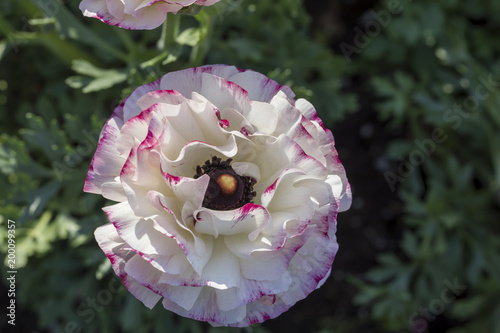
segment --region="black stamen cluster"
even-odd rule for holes
[[[214,210],[230,210],[238,208],[248,203],[251,203],[256,194],[253,188],[256,183],[254,178],[247,176],[241,176],[236,173],[231,166],[232,159],[228,159],[224,161],[220,158],[214,156],[211,160],[207,160],[203,165],[196,167],[196,173],[193,178],[197,179],[206,174],[210,176],[210,181],[206,191],[202,206]],[[232,195],[226,195],[222,192],[217,184],[217,178],[224,174],[231,175],[237,180],[237,189]]]
[[[224,168],[230,167],[230,163],[232,162],[232,159],[230,158],[225,161],[223,161],[219,158],[215,156],[213,156],[211,161],[209,160],[205,161],[205,164],[201,166],[197,166],[196,168],[196,172],[198,172],[194,175],[194,179],[196,179],[200,177],[205,174],[210,174],[219,169]]]

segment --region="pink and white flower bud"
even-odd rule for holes
[[[153,29],[158,27],[165,21],[167,13],[171,12],[175,14],[184,9],[188,10],[190,6],[209,6],[221,1],[219,0],[145,0],[83,0],[79,6],[84,16],[96,18],[107,24],[121,27],[127,29]]]

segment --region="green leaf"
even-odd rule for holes
[[[20,217],[20,222],[36,219],[44,210],[49,200],[59,191],[61,187],[61,183],[57,181],[52,181],[32,192],[27,200],[27,204],[25,212],[21,218]]]
[[[1,42],[0,40],[0,61],[1,61],[6,51],[7,47],[7,45],[8,45],[6,40],[2,40]]]
[[[66,84],[72,88],[77,89],[81,89],[89,84],[94,80],[88,77],[78,76],[69,76],[65,81]]]
[[[178,35],[176,38],[177,43],[181,44],[182,45],[187,45],[192,47],[196,45],[200,42],[201,36],[201,29],[197,28],[188,28]]]
[[[418,252],[418,240],[415,234],[412,233],[408,231],[404,233],[403,238],[401,245],[401,246],[405,253],[407,255],[411,258],[415,258],[417,256]]]
[[[0,138],[0,171],[5,175],[17,174],[22,173],[28,174],[32,177],[46,177],[51,175],[51,172],[45,167],[33,161],[29,155],[27,150],[26,143],[15,137],[10,137],[6,135],[2,135]]]
[[[127,75],[123,73],[117,72],[110,72],[107,76],[94,79],[86,86],[81,90],[86,93],[97,91],[109,88],[119,83],[123,82],[127,79]]]
[[[85,60],[81,59],[77,59],[72,62],[72,68],[75,72],[96,78],[99,77],[105,76],[108,70],[105,70],[97,67]]]
[[[456,301],[451,308],[451,313],[454,317],[462,319],[466,319],[471,317],[475,315],[480,312],[482,307],[485,303],[485,298],[477,294],[476,296],[463,299]]]
[[[66,82],[70,87],[78,89],[82,88],[83,93],[93,92],[109,88],[117,84],[127,80],[128,76],[124,70],[108,69],[102,69],[95,66],[86,60],[79,59],[72,62],[72,67],[77,73],[93,77],[95,79],[90,80],[80,76],[73,76],[66,79]]]

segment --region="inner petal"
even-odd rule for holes
[[[195,231],[204,234],[209,234],[215,237],[222,235],[233,235],[243,233],[250,239],[255,240],[259,233],[270,221],[270,216],[268,211],[262,206],[249,203],[238,209],[226,211],[216,211],[202,208],[194,212],[195,220]]]

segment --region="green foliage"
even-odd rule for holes
[[[311,20],[298,0],[283,0],[268,2],[258,2],[245,0],[239,2],[237,6],[216,26],[212,48],[208,56],[208,63],[229,63],[241,68],[249,68],[265,74],[272,79],[291,87],[298,97],[307,98],[315,107],[320,117],[328,124],[342,119],[349,113],[358,110],[357,100],[354,95],[342,91],[343,85],[342,81],[352,68],[346,65],[343,57],[335,55],[322,44],[311,38],[308,28]]]
[[[400,219],[403,236],[400,242],[401,255],[386,253],[379,255],[379,265],[364,276],[364,282],[357,279],[352,281],[361,288],[355,302],[372,307],[372,316],[390,330],[408,329],[411,323],[417,331],[423,316],[411,316],[421,308],[432,309],[441,300],[445,306],[438,311],[434,308],[433,318],[426,318],[426,325],[431,325],[437,316],[461,322],[461,327],[448,332],[500,332],[498,301],[500,288],[499,259],[493,254],[500,252],[499,229],[499,148],[500,72],[496,34],[500,21],[493,13],[500,8],[497,1],[464,2],[450,1],[403,2],[401,14],[390,16],[390,21],[353,60],[353,64],[366,72],[378,102],[374,105],[381,119],[387,121],[389,128],[403,127],[406,131],[404,137],[391,143],[388,149],[389,156],[394,159],[395,168],[386,179],[397,189],[404,206],[404,214]],[[455,279],[467,288],[452,301],[442,300],[442,294],[447,282]],[[388,8],[390,1],[383,1],[375,10],[380,12]],[[375,60],[377,67],[369,66]]]

